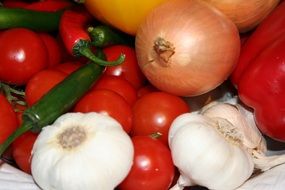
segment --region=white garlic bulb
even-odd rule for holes
[[[170,131],[170,139],[169,143],[174,163],[180,171],[181,175],[176,186],[171,189],[173,190],[180,189],[182,190],[185,186],[198,185],[204,186],[210,189],[229,190],[236,188],[251,176],[254,168],[253,162],[249,153],[239,147],[240,140],[238,133],[230,130],[224,134],[217,132],[218,128],[232,128],[229,123],[225,120],[219,122],[215,122],[203,116],[196,113],[186,113],[175,119]],[[233,135],[229,134],[233,132]],[[181,119],[183,122],[180,123]]]
[[[35,181],[43,190],[92,190],[96,189],[105,190],[112,190],[126,177],[132,165],[134,153],[133,145],[129,136],[124,131],[119,123],[111,117],[93,112],[95,113],[68,113],[63,115],[54,122],[54,124],[47,126],[41,131],[34,145],[32,152],[32,174]]]

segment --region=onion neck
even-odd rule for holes
[[[169,66],[170,62],[169,63],[170,58],[174,55],[175,51],[175,49],[174,45],[170,42],[160,37],[158,37],[154,42],[154,47],[153,45],[154,50],[158,56],[158,57],[160,60],[160,62],[159,62],[161,65],[166,67]]]

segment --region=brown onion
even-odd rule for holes
[[[238,60],[240,49],[240,42],[239,33],[234,23],[218,10],[210,6],[205,3],[194,0],[169,0],[156,8],[149,14],[139,28],[136,37],[136,50],[138,61],[140,68],[152,85],[161,90],[180,96],[194,96],[203,94],[215,88],[228,78]]]
[[[230,18],[237,26],[240,32],[246,32],[252,29],[258,25],[278,4],[280,0],[200,0],[208,3],[214,6]]]

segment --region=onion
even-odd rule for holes
[[[137,31],[135,46],[139,65],[142,71],[152,85],[159,89],[176,95],[189,97],[203,94],[215,88],[228,78],[236,64],[239,56],[240,48],[240,39],[238,30],[233,22],[218,10],[203,2],[199,2],[195,0],[169,0],[156,8],[148,15]]]
[[[200,0],[210,4],[218,9],[230,18],[237,26],[240,32],[246,32],[252,29],[258,25],[278,4],[280,0]]]

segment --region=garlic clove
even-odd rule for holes
[[[201,114],[211,118],[215,120],[215,119],[220,118],[226,119],[228,121],[233,124],[242,135],[242,142],[245,147],[251,149],[256,149],[261,150],[265,152],[266,150],[266,144],[265,140],[258,129],[254,121],[254,119],[253,114],[238,104],[234,105],[233,104],[217,102],[213,102],[201,109]]]

